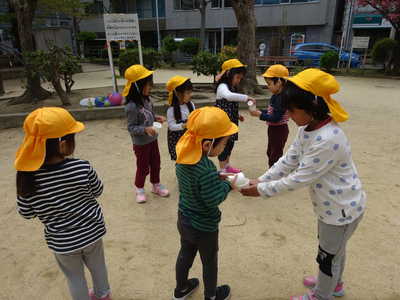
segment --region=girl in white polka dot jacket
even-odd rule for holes
[[[362,218],[365,208],[366,198],[352,158],[350,145],[346,136],[337,123],[348,120],[348,116],[339,103],[329,96],[339,91],[339,85],[335,78],[331,75],[316,69],[308,69],[289,79],[282,93],[283,100],[293,121],[299,126],[298,134],[286,154],[263,175],[252,181],[250,187],[240,190],[244,196],[258,196],[271,197],[283,192],[290,191],[303,187],[309,186],[314,211],[318,218],[318,230],[319,248],[317,260],[319,267],[318,277],[309,276],[304,278],[304,285],[310,289],[306,295],[291,297],[290,300],[331,300],[335,296],[344,296],[344,285],[342,279],[345,263],[345,252],[347,242],[354,232]]]

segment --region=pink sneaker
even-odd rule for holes
[[[229,166],[223,170],[226,173],[232,173],[236,174],[241,172],[241,170],[237,168],[231,167],[233,166]]]
[[[308,292],[308,293],[302,296],[294,296],[290,297],[290,300],[319,300],[313,295],[315,294],[311,291]]]
[[[152,193],[156,194],[162,197],[167,197],[169,196],[169,192],[167,188],[161,184],[154,184],[152,189]]]
[[[112,300],[111,295],[111,293],[110,293],[107,295],[101,298],[97,298],[94,293],[94,290],[93,289],[89,289],[89,296],[91,300]]]
[[[307,276],[303,279],[303,283],[305,287],[312,289],[316,286],[317,282],[317,278],[314,276]],[[343,283],[338,283],[334,291],[333,296],[337,297],[341,297],[345,295],[344,288],[344,283],[342,282]]]
[[[136,194],[136,202],[140,204],[145,203],[147,201],[146,198],[145,192],[139,191],[137,191]]]

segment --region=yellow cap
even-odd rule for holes
[[[336,93],[340,90],[340,86],[335,77],[329,74],[318,69],[311,68],[303,71],[292,77],[289,77],[288,80],[292,82],[300,88],[309,92],[324,99],[329,109],[333,119],[337,122],[342,122],[346,121],[349,117],[349,115],[338,102],[331,97],[331,95]]]
[[[133,65],[126,69],[124,76],[127,81],[124,88],[122,95],[125,97],[128,95],[132,84],[133,83],[137,81],[145,78],[153,74],[155,72],[149,70],[143,66],[138,64],[137,65]]]
[[[287,78],[289,75],[289,70],[284,66],[280,64],[278,64],[270,66],[262,76],[266,78]]]
[[[182,164],[195,164],[202,158],[202,143],[203,139],[210,139],[233,135],[238,132],[238,126],[231,122],[227,114],[222,110],[216,107],[205,107],[194,110],[189,116],[187,126],[187,130],[183,136],[179,140],[176,146],[177,159],[176,162]]]
[[[84,124],[76,121],[68,111],[62,108],[56,107],[45,107],[37,109],[29,114],[26,118],[23,126],[25,134],[24,141],[17,151],[14,166],[19,171],[35,171],[39,169],[44,162],[46,154],[46,139],[59,138],[69,134],[80,132],[85,128]]]
[[[174,90],[181,85],[186,82],[189,78],[177,75],[177,76],[172,77],[167,83],[166,86],[168,93],[169,91],[168,100],[168,104],[170,105],[172,104],[173,94]]]
[[[247,65],[245,65],[237,59],[230,59],[225,61],[224,61],[223,65],[222,63],[221,72],[216,76],[217,82],[218,80],[218,79],[222,77],[225,72],[229,70],[234,68],[247,67]]]

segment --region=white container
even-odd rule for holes
[[[251,181],[247,178],[246,177],[243,172],[241,172],[234,175],[228,176],[228,181],[233,182],[236,176],[236,179],[235,186],[239,189],[245,188],[249,186],[250,182]]]
[[[156,131],[158,134],[159,132],[162,128],[162,123],[157,122],[153,122],[153,127]]]
[[[249,106],[249,110],[252,111],[256,111],[257,109],[257,108],[254,102],[250,100],[250,101],[247,102],[248,106]]]

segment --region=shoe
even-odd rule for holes
[[[96,297],[94,293],[94,290],[93,289],[89,289],[89,296],[91,300],[112,300],[111,295],[111,293],[110,293],[107,295],[101,298]]]
[[[136,194],[136,202],[140,204],[143,203],[144,203],[148,200],[146,200],[146,196],[144,190],[143,192],[141,191],[137,191]]]
[[[312,289],[316,286],[317,282],[317,278],[314,276],[308,276],[303,279],[303,283],[305,287]],[[343,297],[345,294],[344,287],[344,283],[342,282],[343,283],[338,283],[334,291],[333,296],[338,297]]]
[[[215,299],[209,297],[205,297],[205,300],[226,300],[230,299],[231,295],[230,291],[230,287],[227,285],[223,285],[218,287],[217,288]]]
[[[174,294],[172,299],[175,300],[184,300],[195,292],[195,291],[199,286],[199,280],[196,278],[191,278],[193,279],[189,279],[187,284],[188,286],[186,290],[184,291],[180,291],[176,289],[175,288]]]
[[[169,192],[167,188],[161,184],[154,184],[152,189],[152,193],[156,194],[162,197],[167,197],[169,196]]]
[[[308,293],[302,296],[294,296],[290,297],[290,300],[319,300],[313,295],[315,294],[311,291],[308,292]]]
[[[226,173],[234,173],[234,174],[242,172],[241,171],[241,170],[237,168],[231,167],[233,166],[230,166],[226,167],[223,171]]]

